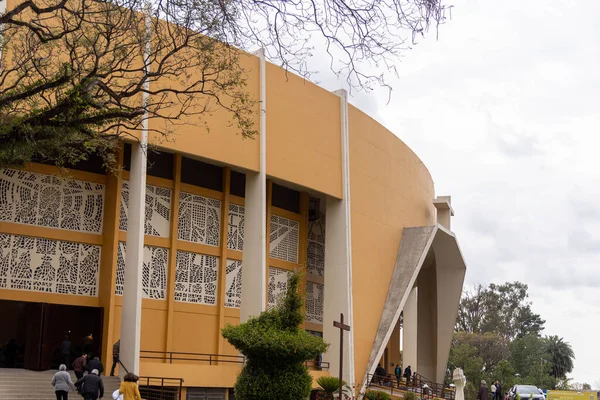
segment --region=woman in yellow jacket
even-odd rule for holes
[[[139,377],[132,373],[127,373],[124,378],[124,381],[120,383],[119,393],[123,395],[123,400],[141,400],[141,397],[137,383],[139,379]]]

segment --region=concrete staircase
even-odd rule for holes
[[[37,372],[20,369],[8,369],[0,368],[0,400],[56,400],[53,387],[50,382],[57,371],[49,371]],[[104,399],[110,399],[113,392],[119,388],[120,382],[119,377],[112,377],[102,376],[105,389]],[[77,400],[82,398],[77,392],[69,392],[69,399]],[[74,374],[71,370],[71,378],[75,384],[76,379]]]

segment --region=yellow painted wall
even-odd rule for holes
[[[140,374],[144,376],[151,376],[173,378],[183,378],[185,387],[203,387],[226,388],[232,388],[241,370],[241,365],[221,365],[215,366],[179,363],[169,364],[154,362],[142,362],[140,366]],[[316,379],[321,376],[329,376],[329,372],[323,371],[309,371],[313,379],[313,388],[317,388]]]
[[[180,352],[189,352],[211,354],[217,353],[217,347],[219,322],[218,315],[196,314],[181,312],[174,312],[173,351]]]
[[[155,120],[149,120],[149,130],[158,129],[164,132],[166,127],[173,130],[167,139],[156,134],[151,134],[149,138],[152,144],[186,155],[196,155],[230,165],[256,171],[259,169],[259,142],[258,137],[251,139],[242,139],[235,126],[231,126],[231,114],[218,107],[212,99],[209,113],[198,115],[185,116],[179,119],[176,126],[165,125],[165,121]],[[240,57],[240,65],[246,72],[246,90],[256,102],[255,106],[254,119],[257,132],[259,117],[259,58],[243,53]]]
[[[355,379],[359,383],[365,372],[387,294],[402,233],[403,227],[431,225],[435,223],[435,211],[432,201],[434,197],[433,182],[424,164],[400,139],[354,106],[349,106],[349,132],[352,242],[354,343],[355,363]]]
[[[285,70],[272,64],[267,64],[267,173],[271,176],[314,189],[338,198],[342,196],[341,165],[340,102],[339,97],[300,77],[292,74],[286,74]]]
[[[229,342],[225,341],[224,344],[223,350],[223,354],[230,355],[238,355],[239,353]],[[239,325],[240,321],[240,317],[226,317],[225,319],[225,323],[228,324],[235,325]]]

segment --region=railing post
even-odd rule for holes
[[[170,364],[172,364],[173,358],[173,354],[171,351],[169,354],[170,360]]]

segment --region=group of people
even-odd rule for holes
[[[66,363],[60,365],[59,370],[54,376],[51,382],[54,388],[57,400],[68,400],[68,395],[69,391],[76,391],[86,400],[95,400],[103,398],[104,394],[104,385],[101,375],[105,370],[98,356],[91,358],[86,351],[74,361],[71,365],[77,379],[76,383],[73,383],[67,368],[70,356],[70,343],[67,336],[61,346],[63,358]],[[141,400],[139,389],[137,384],[139,377],[132,373],[126,373],[124,380],[121,384],[118,392],[113,394],[114,400]],[[113,361],[110,376],[114,376],[116,367],[119,362],[120,344],[120,339],[113,346]]]
[[[410,364],[402,373],[402,368],[399,363],[395,368],[394,373],[396,380],[397,386],[400,387],[402,382],[402,378],[404,378],[406,386],[414,385],[418,385],[417,378],[417,373],[413,373]],[[392,381],[388,375],[387,371],[379,364],[375,371],[374,378],[380,385],[387,386],[392,386]]]
[[[104,384],[99,370],[95,369],[79,378],[74,384],[70,375],[67,371],[66,365],[61,364],[58,371],[54,376],[51,382],[54,388],[57,400],[68,400],[69,391],[76,391],[82,396],[84,400],[97,400],[104,397]],[[130,400],[141,400],[138,384],[139,377],[132,373],[125,374],[124,380],[120,385],[118,392],[113,394],[113,399]]]
[[[482,380],[481,383],[477,398],[477,400],[503,400],[503,391],[501,383],[497,379],[489,388],[485,380]]]
[[[85,352],[73,362],[72,367],[78,379],[80,379],[86,371],[89,373],[94,369],[98,370],[100,374],[104,371],[104,368],[98,357],[90,357],[89,352]],[[61,346],[61,350],[63,357],[64,365],[68,367],[70,359],[70,351],[71,345],[68,337],[66,337]],[[120,344],[120,339],[113,346],[113,362],[110,374],[110,376],[114,376],[116,367],[119,362]],[[93,358],[92,359],[88,361],[89,358]]]

